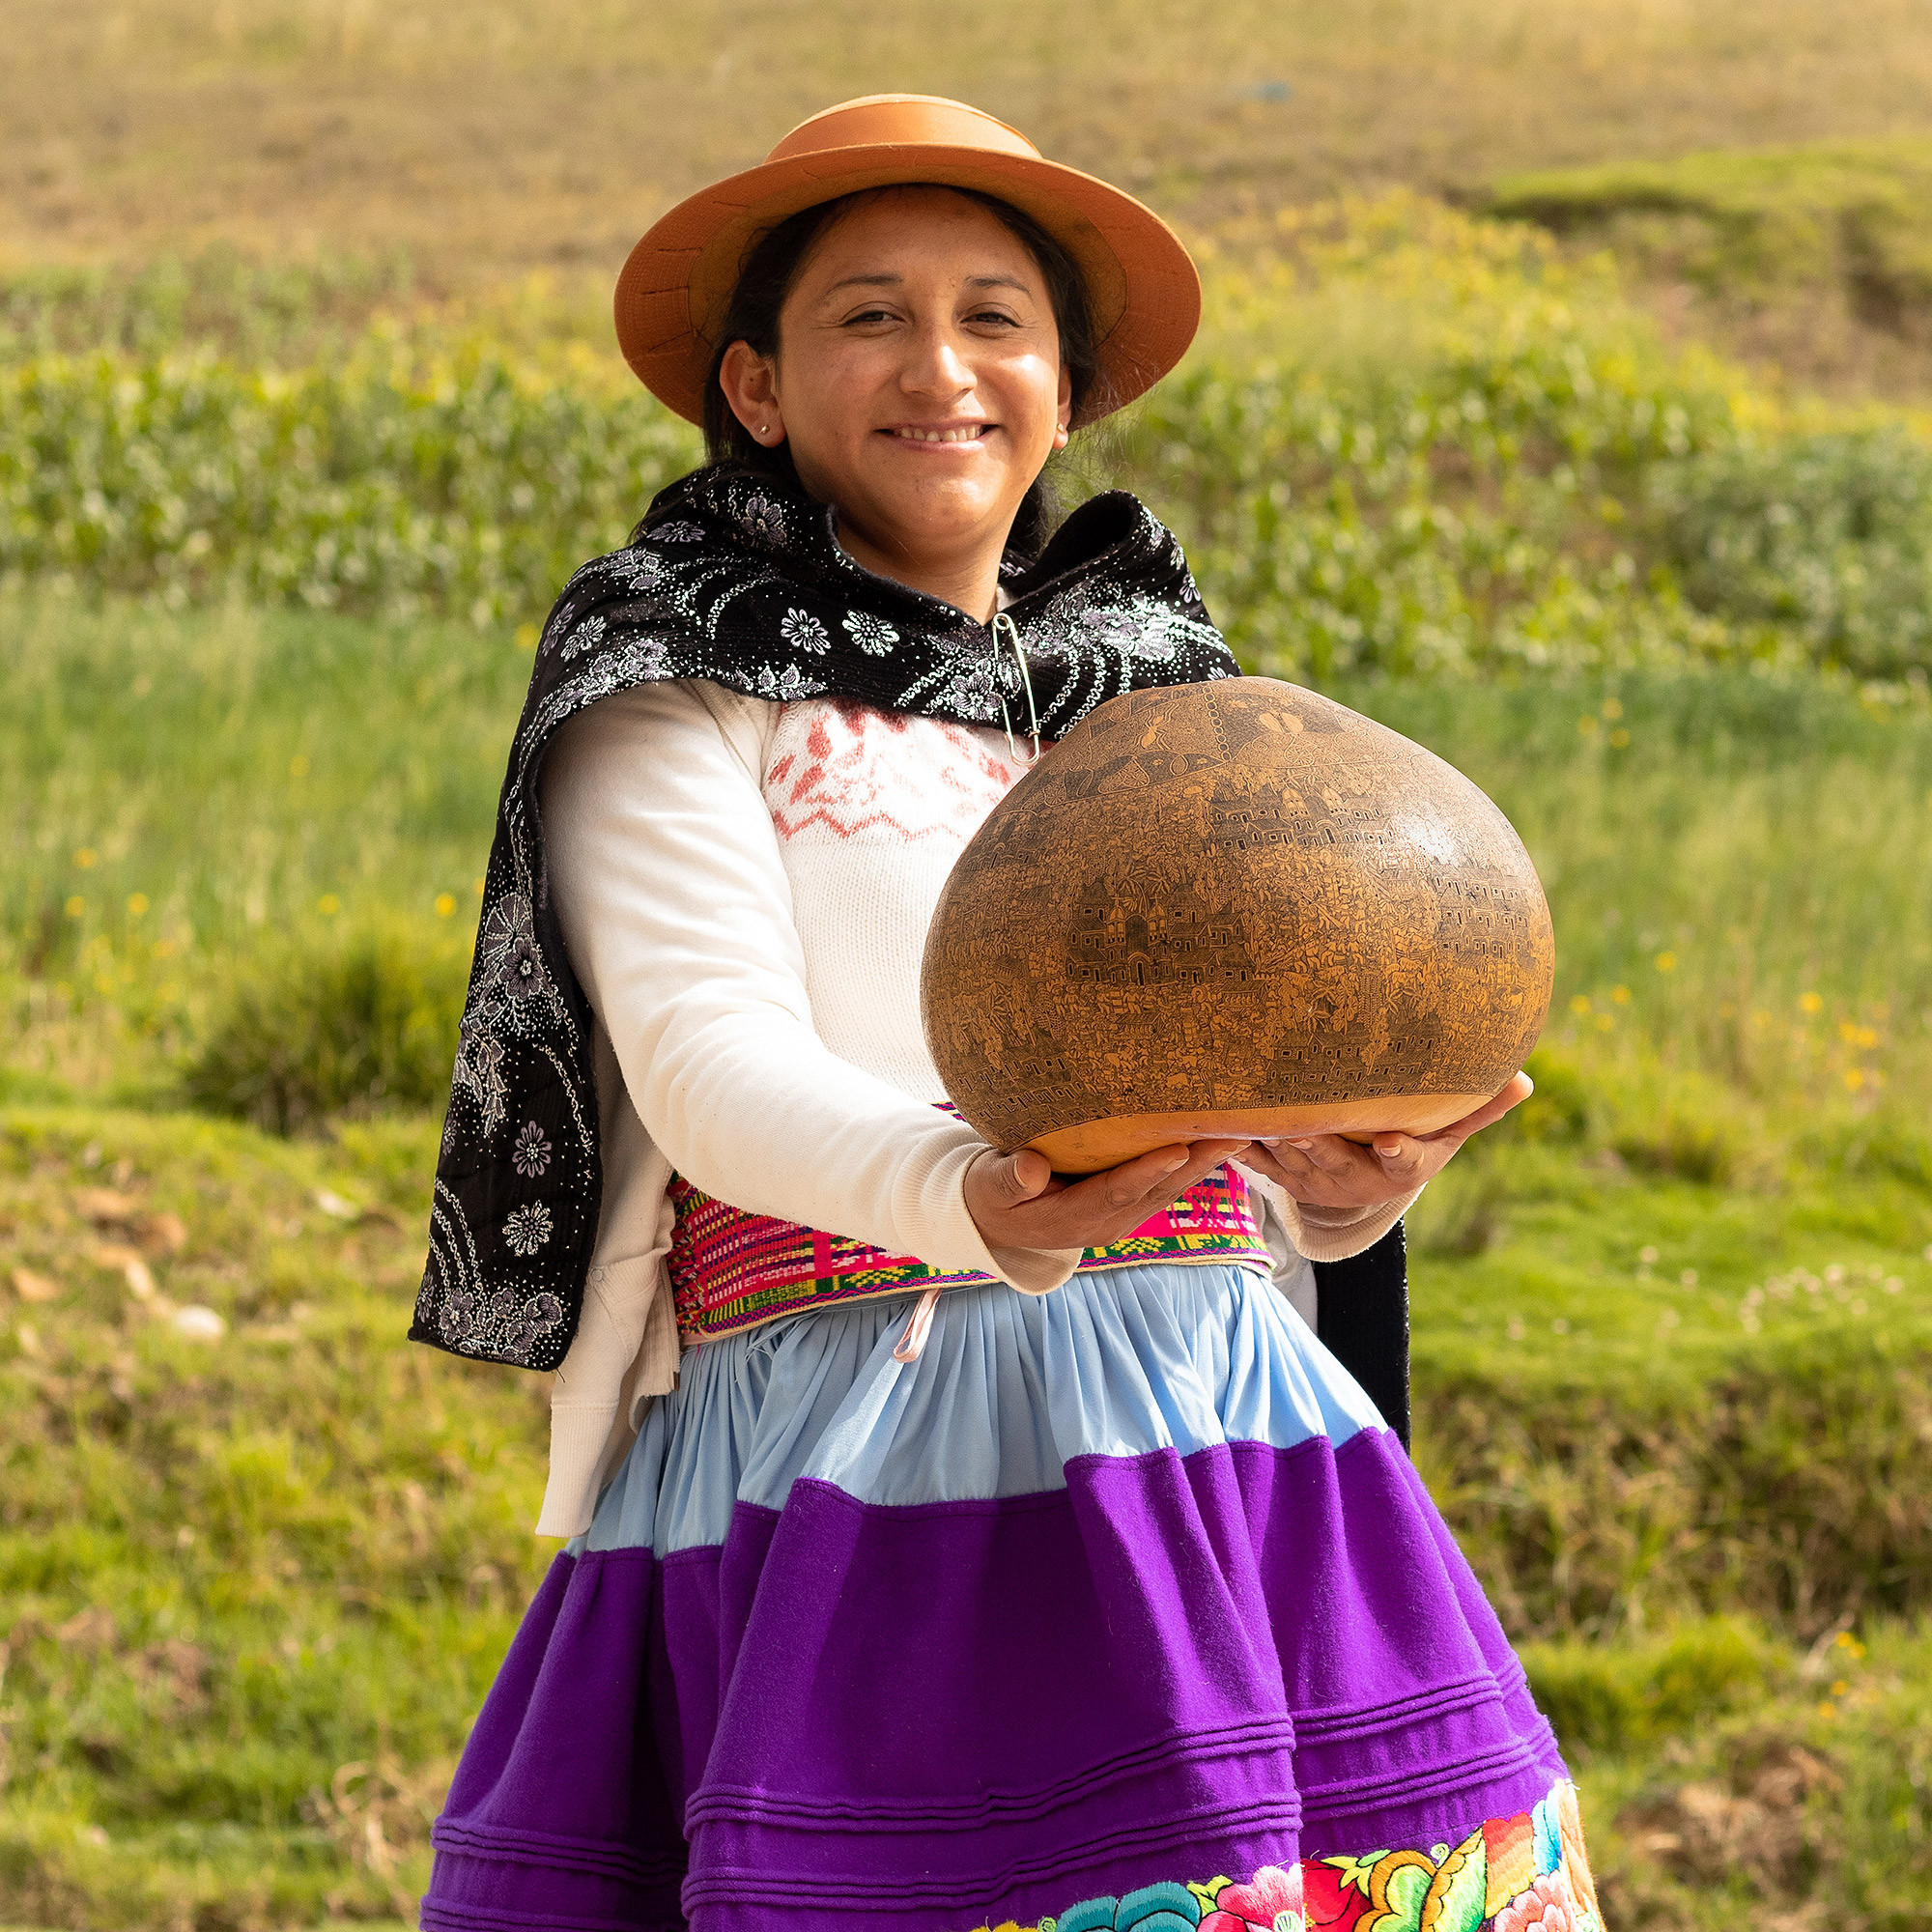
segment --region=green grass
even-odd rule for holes
[[[1768,297],[1796,285],[1838,286],[1866,319],[1885,327],[1923,330],[1932,321],[1932,246],[1926,238],[1932,212],[1932,141],[1917,134],[1884,140],[1709,152],[1670,159],[1608,161],[1592,166],[1516,173],[1500,178],[1484,200],[1491,211],[1608,242],[1627,259],[1691,278],[1709,291]]]
[[[9,814],[0,894],[7,954],[11,1077],[51,1077],[90,1089],[150,1082],[230,988],[236,964],[282,944],[331,944],[336,927],[385,916],[414,927],[425,954],[467,949],[510,729],[528,675],[529,654],[464,624],[360,625],[234,608],[192,616],[91,607],[76,599],[11,599],[0,615],[8,716],[0,725],[0,787]]]
[[[894,88],[963,96],[1020,127],[1053,156],[1128,184],[1170,214],[1279,204],[1363,184],[1468,185],[1504,171],[1754,144],[1926,132],[1932,29],[1911,0],[1865,0],[1854,13],[1822,0],[1663,0],[1638,11],[1613,0],[1544,8],[1491,0],[1383,0],[1372,10],[1321,0],[1291,8],[1250,0],[1181,10],[1139,0],[1073,0],[1050,11],[1009,0],[960,10],[926,0],[887,11],[839,0],[804,10],[764,0],[667,0],[644,16],[605,0],[567,0],[539,12],[448,0],[317,6],[310,0],[147,0],[136,14],[98,0],[14,0],[12,58],[0,72],[0,254],[24,263],[130,263],[224,240],[270,256],[406,251],[438,279],[592,263],[605,285],[645,222],[699,185],[753,164],[793,123],[839,99]]]
[[[501,768],[529,659],[513,641],[459,624],[365,623],[232,608],[193,615],[35,594],[0,600],[0,1010],[11,1078],[153,1092],[205,1029],[245,962],[290,945],[325,947],[342,926],[387,921],[414,933],[424,956],[458,960],[467,943]],[[1921,1157],[1891,1149],[1891,1097],[1924,1090],[1932,1049],[1932,933],[1911,881],[1932,832],[1932,717],[1777,672],[1672,669],[1518,684],[1342,682],[1336,693],[1438,751],[1492,792],[1523,833],[1548,890],[1559,931],[1559,997],[1551,1042],[1613,1061],[1647,1123],[1622,1129],[1637,1164],[1691,1157],[1642,1146],[1646,1133],[1669,1141],[1671,1109],[1716,1122],[1705,1158],[1743,1174],[1758,1162],[1757,1138],[1790,1144],[1802,1096],[1806,1134],[1871,1142],[1871,1160]]]
[[[695,462],[695,434],[635,389],[611,399],[560,368],[510,360],[500,345],[443,331],[424,345],[383,327],[359,337],[340,360],[285,373],[231,363],[206,350],[130,357],[45,355],[0,367],[1,577],[55,579],[150,592],[174,605],[222,592],[299,607],[460,612],[478,624],[540,616],[554,589],[586,554],[618,544],[658,487]]]
[[[1579,167],[1540,164],[1500,175],[1459,200],[1557,235],[1571,259],[1609,249],[1644,305],[1675,338],[1719,345],[1769,384],[1789,392],[1820,391],[1887,409],[1932,398],[1932,252],[1925,240],[1932,207],[1932,145],[1923,128],[1892,128],[1877,138],[1772,146],[1800,134],[1795,121],[1763,122],[1736,148],[1691,142],[1671,151],[1627,149],[1598,155]]]
[[[1523,1654],[1539,1697],[1574,1741],[1607,1923],[1660,1932],[1827,1923],[1913,1932],[1932,1923],[1932,1825],[1924,1796],[1932,1776],[1932,1628],[1922,1625],[1836,1632],[1808,1646],[1790,1645],[1737,1618],[1690,1623],[1666,1635],[1619,1646],[1530,1645]]]
[[[1713,663],[1804,664],[1861,680],[1889,702],[1923,704],[1932,665],[1932,452],[1909,421],[1793,406],[1740,368],[1666,346],[1605,265],[1566,263],[1546,237],[1398,194],[1228,227],[1208,246],[1210,327],[1173,381],[1078,448],[1065,469],[1072,492],[1124,481],[1159,502],[1188,546],[1211,611],[1251,660],[1302,678],[1444,676]],[[206,315],[184,298],[162,303],[153,330],[111,352],[74,353],[69,297],[14,289],[15,350],[0,359],[0,582],[122,590],[173,609],[226,600],[415,619],[437,615],[528,638],[572,567],[621,541],[657,488],[696,460],[696,437],[613,367],[599,322],[537,286],[492,303],[390,314],[334,342],[298,332],[274,353],[234,323],[256,284],[213,286]]]
[[[1932,833],[1932,717],[1872,704],[1804,678],[1725,670],[1475,687],[1387,683],[1342,688],[1344,697],[1436,751],[1486,788],[1514,821],[1538,866],[1558,926],[1558,993],[1547,1042],[1599,1065],[1609,1060],[1662,1130],[1671,1111],[1708,1122],[1722,1144],[1713,1156],[1742,1179],[1759,1158],[1753,1147],[1829,1132],[1895,1097],[1908,1110],[1897,1131],[1924,1136],[1923,1097],[1932,1080],[1932,947],[1919,856]],[[1622,1151],[1640,1165],[1664,1158],[1634,1141]]]
[[[1511,1628],[1519,1633],[1619,1638],[1660,1630],[1681,1617],[1745,1611],[1808,1641],[1837,1622],[1932,1608],[1932,1490],[1920,1474],[1932,1345],[1932,1190],[1804,1172],[1752,1193],[1629,1175],[1605,1149],[1520,1150],[1502,1143],[1473,1160],[1415,1215],[1417,1459]],[[1465,1254],[1473,1206],[1484,1251]]]
[[[343,927],[385,932],[416,961],[462,960],[496,784],[529,658],[469,623],[398,624],[232,608],[197,613],[39,594],[11,598],[0,734],[8,1042],[0,1282],[24,1268],[41,1302],[13,1293],[0,1345],[9,1780],[0,1796],[0,1903],[47,1926],[256,1928],[400,1911],[426,1872],[425,1833],[450,1764],[544,1553],[526,1535],[541,1477],[542,1388],[531,1379],[456,1365],[401,1342],[417,1267],[435,1116],[376,1114],[291,1142],[181,1114],[183,1071],[249,975],[339,951]],[[1926,1896],[1923,1789],[1899,1782],[1891,1726],[1923,1702],[1932,1492],[1923,1453],[1932,1332],[1932,1136],[1925,1114],[1932,961],[1917,856],[1932,842],[1932,716],[1775,668],[1673,668],[1555,679],[1338,682],[1338,694],[1454,758],[1511,811],[1548,882],[1559,934],[1559,997],[1524,1114],[1437,1182],[1414,1216],[1418,1460],[1550,1701],[1574,1727],[1611,1889],[1632,1923],[1743,1928],[1767,1910],[1857,1910],[1856,1923],[1911,1926]],[[1834,1699],[1805,1659],[1844,1624],[1890,1662]],[[156,1297],[222,1315],[219,1343],[177,1336]],[[138,1251],[156,1285],[145,1302],[127,1286]],[[130,1197],[107,1221],[88,1187]]]
[[[49,1926],[249,1928],[403,1916],[427,1874],[425,1835],[460,1741],[549,1549],[529,1538],[544,1439],[544,1392],[534,1378],[483,1374],[401,1342],[417,1274],[433,1122],[387,1122],[309,1146],[180,1117],[11,1111],[0,1127],[0,1247],[14,1291],[0,1350],[6,1420],[0,1445],[0,1597],[6,1616],[6,1784],[0,1800],[0,1897],[9,1913]],[[213,1309],[226,1331],[212,1342],[178,1332],[175,1310]]]
[[[0,1279],[31,1278],[0,1333],[0,1598],[7,1625],[7,1780],[0,1794],[0,1899],[45,1927],[286,1928],[400,1912],[427,1874],[426,1831],[463,1736],[548,1550],[526,1535],[542,1478],[544,1391],[537,1379],[471,1367],[405,1344],[435,1122],[392,1119],[298,1143],[176,1115],[17,1107],[0,1111]],[[1910,1749],[1932,1688],[1924,1619],[1932,1502],[1923,1455],[1932,1264],[1901,1244],[1932,1236],[1932,1192],[1899,1183],[1876,1201],[1839,1201],[1823,1176],[1761,1194],[1615,1173],[1587,1137],[1502,1147],[1504,1230],[1481,1254],[1443,1253],[1440,1195],[1417,1220],[1418,1449],[1425,1471],[1507,1621],[1580,1770],[1609,1892],[1634,1924],[1747,1927],[1757,1912],[1838,1904],[1902,1927],[1932,1906],[1926,1790]],[[1798,1750],[1819,1762],[1766,1810],[1711,1818],[1710,1785],[1747,1801],[1766,1762],[1789,1769]],[[177,1334],[170,1307],[213,1308],[228,1326],[213,1343]],[[1655,1842],[1700,1817],[1692,1862]],[[1872,1653],[1857,1661],[1833,1634],[1849,1626]],[[1753,1305],[1746,1281],[1792,1285]],[[138,1256],[153,1292],[129,1286]]]

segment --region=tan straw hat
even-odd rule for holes
[[[1181,242],[1157,215],[1128,195],[1091,175],[1047,160],[1018,132],[979,109],[942,98],[896,94],[866,97],[834,106],[802,123],[772,150],[764,164],[712,185],[669,211],[637,242],[620,273],[614,303],[618,341],[632,369],[654,394],[686,419],[701,421],[709,362],[746,255],[762,232],[800,211],[862,189],[918,182],[970,188],[998,197],[1030,215],[1068,249],[1086,278],[1099,348],[1100,379],[1081,417],[1090,421],[1145,391],[1179,361],[1199,325],[1200,278]]]

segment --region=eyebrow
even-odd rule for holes
[[[903,286],[904,276],[896,271],[879,271],[844,277],[824,292],[827,297],[845,289],[856,287],[879,288]],[[995,273],[967,277],[965,286],[976,289],[1004,287],[1031,295],[1033,291],[1030,285],[1022,279],[1009,274]]]

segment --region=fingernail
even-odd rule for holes
[[[1312,1145],[1312,1141],[1305,1139],[1291,1139],[1290,1144],[1298,1150],[1307,1151]]]

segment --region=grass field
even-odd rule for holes
[[[884,13],[840,0],[681,0],[653,7],[578,0],[533,12],[490,0],[219,0],[202,7],[176,0],[16,0],[0,85],[0,270],[107,271],[198,257],[318,265],[347,312],[403,288],[442,298],[542,270],[601,308],[621,255],[655,213],[706,181],[755,162],[786,128],[834,99],[877,89],[929,90],[972,99],[1022,126],[1053,156],[1124,182],[1196,233],[1228,215],[1399,184],[1483,200],[1504,177],[1808,144],[1917,144],[1932,136],[1932,25],[1910,0],[1580,0],[1557,9],[1512,0],[1167,8],[1079,0],[1048,12],[998,0],[963,12],[919,3]],[[1770,303],[1697,271],[1710,242],[1694,218],[1633,251],[1663,323],[1856,394],[1932,393],[1932,357],[1860,297],[1830,282]]]
[[[528,657],[466,622],[393,624],[259,611],[174,613],[34,595],[5,605],[7,812],[18,835],[0,872],[14,953],[0,1203],[0,1277],[14,1281],[0,1586],[8,1604],[11,1776],[0,1799],[0,1899],[44,1925],[278,1927],[399,1910],[424,1876],[424,1832],[467,1723],[544,1556],[525,1532],[541,1483],[542,1392],[533,1380],[458,1365],[404,1345],[435,1116],[378,1109],[295,1143],[182,1114],[180,1075],[243,977],[337,945],[343,923],[398,935],[423,974],[459,976],[491,799]],[[1921,898],[1894,890],[1932,836],[1932,720],[1796,675],[1682,668],[1569,684],[1374,681],[1339,693],[1462,763],[1512,811],[1547,878],[1562,942],[1559,1002],[1522,1122],[1436,1186],[1415,1217],[1419,1458],[1577,1747],[1622,1922],[1743,1927],[1763,1912],[1932,1897],[1920,1775],[1896,1749],[1932,1689],[1920,1626],[1932,1566],[1924,1368],[1932,1353],[1932,1142],[1924,1113],[1932,970]],[[212,1309],[226,1327],[213,1341],[179,1330],[181,1309]]]
[[[614,542],[696,445],[627,379],[607,339],[610,270],[652,214],[840,94],[910,86],[973,98],[1182,222],[1207,268],[1209,326],[1178,376],[1066,466],[1065,494],[1126,481],[1181,530],[1211,607],[1253,668],[1321,684],[1468,771],[1522,830],[1556,915],[1559,984],[1529,1106],[1456,1164],[1412,1215],[1418,1462],[1516,1638],[1578,1771],[1612,1932],[1932,1932],[1932,19],[1904,0],[1441,6],[872,10],[764,0],[660,7],[344,0],[17,0],[0,96],[0,1918],[35,1932],[286,1932],[410,1925],[447,1772],[535,1578],[546,1389],[406,1346],[440,1100],[497,782],[544,607],[575,561]]]
[[[0,1580],[9,1611],[7,1788],[0,1800],[0,1883],[10,1911],[44,1926],[252,1928],[400,1913],[425,1876],[425,1832],[465,1728],[544,1558],[526,1531],[541,1482],[542,1393],[535,1380],[471,1368],[400,1343],[415,1271],[433,1120],[383,1122],[301,1144],[160,1112],[12,1107],[0,1120],[0,1260],[30,1281],[0,1351],[8,1421]],[[1848,1201],[1829,1169],[1748,1193],[1617,1165],[1588,1131],[1506,1151],[1488,1241],[1471,1241],[1463,1207],[1430,1205],[1417,1272],[1420,1455],[1492,1594],[1529,1644],[1530,1668],[1581,1770],[1602,1868],[1627,1925],[1747,1925],[1828,1906],[1845,1923],[1919,1924],[1932,1870],[1922,1813],[1932,1654],[1916,1632],[1927,1585],[1924,1358],[1932,1336],[1932,1266],[1909,1245],[1932,1234],[1927,1179],[1868,1184]],[[221,1316],[217,1340],[183,1330],[183,1309]]]
[[[883,89],[913,89],[970,98],[1028,129],[1050,154],[1141,186],[1165,210],[1192,216],[1359,186],[1471,187],[1505,170],[1794,141],[1932,132],[1932,23],[1908,0],[1773,0],[1749,8],[1734,0],[1578,0],[1558,10],[1517,0],[1398,0],[1280,8],[1253,0],[1179,8],[1077,0],[1051,11],[997,0],[967,10],[755,0],[646,6],[591,0],[533,12],[492,0],[215,0],[15,1],[0,106],[0,250],[25,262],[129,260],[228,242],[268,256],[408,253],[431,281],[594,261],[603,277],[655,212],[703,182],[756,161],[788,126],[835,99]]]

